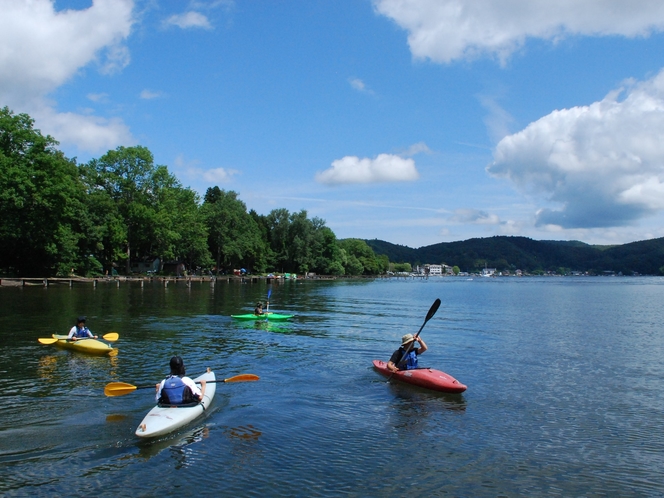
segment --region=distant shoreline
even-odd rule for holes
[[[357,276],[341,275],[320,275],[287,279],[283,277],[250,276],[223,275],[218,277],[212,276],[144,276],[84,277],[28,277],[24,278],[16,277],[6,277],[0,278],[0,287],[18,287],[39,286],[44,287],[65,285],[71,287],[77,284],[91,284],[95,287],[100,284],[108,285],[114,283],[117,287],[122,283],[127,284],[138,283],[142,286],[147,282],[158,282],[166,286],[170,284],[190,286],[194,283],[202,283],[207,282],[213,285],[217,283],[257,283],[264,281],[268,284],[284,285],[286,282],[297,281],[364,280],[371,279],[414,279],[445,278],[486,279],[479,274],[455,275],[424,275],[410,274],[408,275],[361,275]],[[624,275],[616,274],[594,275],[567,275],[547,274],[539,275],[531,274],[513,275],[493,275],[488,278],[559,277],[579,278],[588,277],[658,277],[658,275]]]
[[[270,284],[274,283],[280,284],[290,281],[317,280],[358,279],[393,278],[393,276],[379,275],[345,276],[321,275],[307,277],[293,278],[258,276],[251,275],[245,276],[228,275],[212,276],[138,276],[88,277],[73,276],[69,277],[0,277],[0,287],[13,287],[36,286],[47,287],[53,285],[66,285],[71,287],[77,284],[91,284],[95,286],[99,284],[114,284],[118,286],[122,283],[140,283],[142,287],[146,282],[158,282],[166,286],[170,284],[179,284],[190,285],[195,282],[208,282],[212,284],[219,282],[256,283],[264,281]]]

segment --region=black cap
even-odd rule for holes
[[[78,316],[77,321],[77,323],[86,322],[86,316]]]

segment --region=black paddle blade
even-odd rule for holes
[[[429,311],[426,316],[425,322],[429,321],[435,314],[440,306],[441,305],[441,301],[438,297],[434,302],[429,310]]]

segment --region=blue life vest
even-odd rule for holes
[[[160,402],[167,404],[172,404],[176,405],[192,401],[189,399],[185,400],[185,390],[188,390],[191,395],[191,389],[185,385],[181,378],[178,376],[170,376],[165,381],[161,393]]]
[[[418,365],[418,360],[416,350],[412,349],[407,355],[403,355],[406,351],[401,348],[403,350],[402,358],[399,363],[399,368],[404,370],[404,368],[408,370],[412,369],[416,369]]]
[[[77,326],[76,329],[75,337],[79,338],[90,337],[90,335],[89,331],[87,327],[84,327],[80,330]]]

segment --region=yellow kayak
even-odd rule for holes
[[[53,334],[53,338],[56,339],[55,345],[61,347],[91,354],[95,354],[102,355],[104,354],[117,355],[117,349],[115,349],[108,344],[98,339],[90,338],[79,339],[75,341],[69,340],[67,335],[61,335]]]

